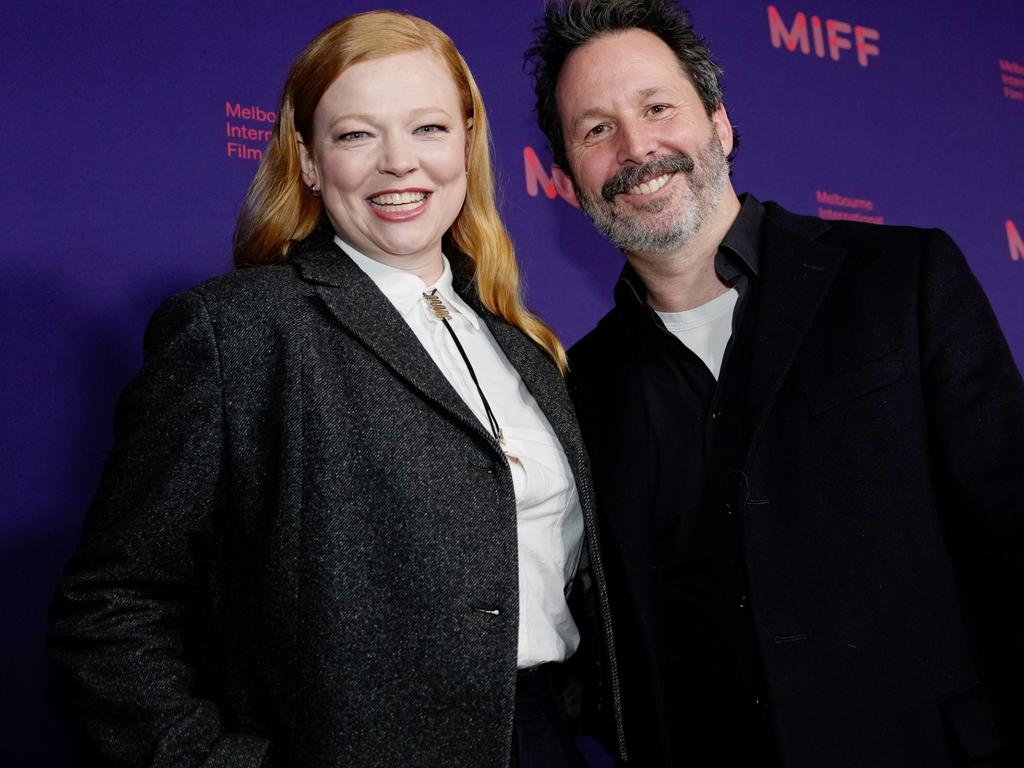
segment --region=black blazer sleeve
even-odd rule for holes
[[[976,622],[976,639],[982,654],[983,671],[1005,721],[1004,728],[1018,750],[1024,720],[1019,691],[1024,682],[1024,384],[989,304],[959,249],[945,233],[931,232],[920,297],[922,376],[939,509],[944,510],[949,546],[966,592],[967,608]],[[964,703],[953,700],[944,702],[947,718],[970,751],[974,741],[980,753],[989,736],[958,723],[956,712]],[[977,695],[967,690],[965,698]]]
[[[52,611],[50,650],[57,669],[58,685],[84,738],[110,765],[260,766],[268,745],[264,739],[226,733],[217,704],[209,698],[189,636],[190,606],[216,509],[225,438],[220,365],[214,332],[201,293],[193,292],[169,299],[156,313],[146,333],[144,369],[121,396],[115,418],[115,445],[98,494],[88,515],[81,543],[60,584]]]

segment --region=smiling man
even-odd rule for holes
[[[1024,724],[1017,691],[1024,680],[1022,513],[1024,509],[1024,386],[989,305],[956,245],[941,231],[825,222],[734,192],[728,171],[738,140],[722,100],[719,69],[683,11],[667,0],[576,0],[550,3],[532,51],[538,117],[555,159],[555,183],[627,257],[611,312],[569,352],[576,403],[594,467],[611,581],[630,766],[892,766],[1018,765],[1015,738]]]

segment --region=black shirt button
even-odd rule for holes
[[[720,420],[723,414],[722,410],[719,409],[712,412],[711,414],[711,418],[714,422]]]
[[[731,504],[727,503],[726,502],[723,506],[723,508],[724,512],[728,515],[732,515],[732,508]]]
[[[739,595],[739,608],[746,608],[747,606],[748,597],[745,595]]]

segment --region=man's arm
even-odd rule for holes
[[[1018,692],[1024,683],[1024,384],[990,306],[959,249],[946,234],[931,232],[921,285],[922,372],[933,456],[934,480],[940,506],[944,511],[949,544],[964,587],[988,684],[993,688],[1007,736],[1019,742],[1024,722],[1024,709]]]

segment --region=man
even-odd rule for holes
[[[631,766],[915,767],[1017,764],[1007,737],[1020,735],[1024,652],[1021,543],[1024,500],[1024,385],[986,300],[954,243],[940,231],[826,222],[735,194],[728,173],[737,138],[721,99],[720,71],[681,10],[668,0],[574,0],[550,5],[532,52],[539,119],[556,161],[555,183],[627,257],[611,312],[570,353],[576,402],[593,464],[608,556],[625,712],[625,744]]]

